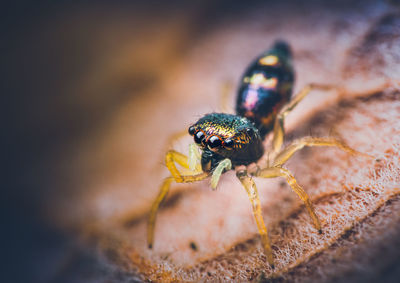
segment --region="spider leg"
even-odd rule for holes
[[[252,173],[253,176],[267,178],[284,177],[292,189],[300,198],[304,203],[308,212],[310,215],[314,223],[314,225],[319,232],[322,233],[320,221],[315,212],[311,201],[309,197],[302,187],[299,185],[293,175],[287,169],[280,167],[268,167],[266,168],[257,170],[255,173]]]
[[[342,142],[334,138],[326,138],[308,137],[304,137],[294,141],[289,145],[278,153],[275,157],[271,165],[275,167],[277,166],[281,166],[287,162],[293,155],[296,152],[306,146],[326,146],[337,147],[344,151],[345,151],[353,155],[360,155],[365,157],[374,158],[367,154],[359,152],[351,148]]]
[[[284,106],[277,116],[275,120],[273,132],[273,139],[272,144],[274,152],[278,153],[282,146],[284,139],[284,120],[287,115],[296,107],[301,100],[313,90],[316,89],[325,90],[329,90],[335,87],[331,85],[313,84],[308,84],[287,104]]]
[[[161,203],[165,198],[169,191],[171,183],[174,181],[178,183],[186,183],[198,181],[202,180],[208,177],[209,175],[208,173],[199,171],[188,171],[187,174],[183,175],[181,173],[176,167],[175,162],[187,169],[189,169],[189,164],[188,157],[183,154],[173,150],[171,150],[166,153],[165,159],[166,165],[170,172],[172,176],[166,178],[162,184],[158,195],[152,204],[148,220],[147,231],[147,237],[148,247],[152,249],[154,238],[154,232],[156,217],[159,207]]]
[[[164,157],[165,152],[169,151],[167,150],[171,148],[172,148],[174,143],[187,135],[188,133],[187,129],[185,127],[185,129],[178,131],[172,134],[168,137],[166,142],[160,155],[159,160],[162,160]]]
[[[268,261],[272,268],[274,268],[274,262],[269,238],[267,230],[262,215],[261,205],[256,186],[253,179],[249,176],[248,176],[246,171],[237,171],[236,174],[241,183],[245,189],[251,202],[252,206],[253,213],[259,232],[264,250]]]
[[[165,163],[172,176],[177,183],[189,182],[193,182],[188,179],[191,175],[192,176],[202,172],[200,164],[198,159],[199,155],[191,152],[193,150],[189,150],[191,158],[189,158],[185,155],[181,153],[174,150],[169,150],[166,154],[165,159]],[[175,162],[184,168],[189,170],[187,176],[183,176],[176,166]],[[190,170],[190,163],[195,164],[195,170]]]
[[[169,191],[171,183],[174,181],[174,177],[167,177],[161,185],[159,193],[151,207],[150,214],[148,219],[147,232],[147,239],[148,247],[151,249],[153,245],[154,237],[154,232],[156,217],[159,207],[161,203],[165,198]],[[199,181],[204,179],[209,176],[206,172],[194,175],[186,175],[182,176],[182,183],[185,183]]]
[[[147,232],[147,238],[148,248],[152,249],[154,238],[154,230],[157,212],[159,207],[161,203],[165,198],[169,191],[170,186],[172,182],[174,179],[173,177],[169,177],[165,179],[160,188],[159,194],[153,203],[151,207],[150,214],[148,219]]]

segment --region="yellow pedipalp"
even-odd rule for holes
[[[189,145],[189,154],[188,158],[189,168],[191,171],[201,172],[201,166],[200,164],[201,156],[199,152],[198,147],[196,144],[193,143]]]
[[[214,170],[212,174],[211,181],[211,186],[213,190],[215,190],[218,184],[220,178],[224,170],[229,170],[232,168],[232,164],[230,159],[227,158],[227,159],[222,160]]]

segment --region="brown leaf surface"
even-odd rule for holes
[[[274,12],[278,15],[287,15],[290,21],[265,18],[261,10],[249,9],[243,16],[214,25],[212,30],[204,33],[190,49],[182,53],[171,51],[161,60],[165,66],[155,75],[157,82],[149,88],[138,88],[133,96],[113,111],[105,123],[79,141],[71,150],[59,153],[64,164],[61,170],[68,173],[68,179],[73,193],[51,205],[52,216],[63,229],[71,229],[88,243],[96,245],[102,253],[121,270],[134,272],[146,279],[154,281],[245,281],[270,279],[302,281],[313,280],[327,280],[357,264],[350,253],[342,249],[356,250],[358,254],[379,253],[361,247],[364,241],[384,241],[399,234],[399,229],[388,231],[385,227],[398,227],[398,195],[400,191],[400,104],[395,82],[398,78],[392,70],[398,70],[393,60],[380,60],[382,56],[398,58],[400,51],[394,47],[399,35],[399,14],[387,14],[388,7],[371,2],[361,11],[354,5],[330,10],[322,4],[313,7],[308,3],[304,9],[314,11],[306,18],[292,7],[276,5]],[[271,270],[263,254],[247,196],[231,172],[224,175],[219,190],[210,191],[208,182],[175,186],[158,216],[153,251],[146,248],[146,215],[162,179],[168,175],[159,158],[169,135],[186,127],[203,114],[217,109],[218,91],[226,79],[237,81],[249,60],[268,46],[276,38],[285,38],[293,45],[297,78],[296,91],[309,82],[337,84],[343,87],[339,92],[313,92],[290,114],[287,123],[288,141],[303,136],[337,136],[355,149],[375,156],[378,161],[352,156],[333,148],[305,149],[295,155],[287,165],[311,197],[323,225],[323,235],[318,234],[300,201],[282,180],[256,180],[260,192],[264,215],[273,246],[276,268]],[[132,58],[136,51],[128,48],[112,60],[103,62],[102,73],[88,78],[79,90],[83,93],[103,89],[104,85],[115,88],[105,77],[115,83],[114,77],[130,68],[123,59]],[[180,32],[175,29],[188,21],[185,16],[162,28],[166,33],[184,42],[189,29]],[[180,151],[187,152],[188,139],[183,139],[174,145]],[[375,233],[363,233],[375,225],[373,219],[379,222]],[[147,56],[157,53],[157,41],[150,40],[154,52]],[[330,255],[343,264],[333,265]]]

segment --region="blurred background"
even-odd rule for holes
[[[332,41],[339,40],[347,47],[349,38],[368,30],[368,23],[374,22],[386,10],[397,9],[396,1],[201,1],[16,1],[5,4],[1,9],[2,89],[3,142],[2,229],[2,270],[6,273],[4,282],[135,282],[139,278],[133,273],[128,273],[106,263],[96,251],[79,241],[73,229],[68,229],[56,219],[72,217],[79,222],[79,213],[88,213],[70,203],[91,194],[90,188],[107,177],[115,180],[132,173],[131,179],[124,179],[127,193],[131,183],[142,184],[147,181],[139,175],[148,174],[158,163],[153,159],[162,153],[168,134],[186,127],[184,123],[164,123],[163,117],[172,116],[177,121],[185,120],[190,113],[195,116],[217,105],[218,96],[209,94],[213,89],[218,93],[221,82],[237,80],[250,58],[261,51],[280,34],[300,38],[299,29],[306,29],[307,38],[299,39],[298,56],[303,58],[312,57],[327,67],[324,74],[309,75],[329,77],[341,59],[324,57]],[[325,32],[317,26],[325,21],[330,23],[330,33],[340,33],[340,38],[317,37]],[[259,38],[258,47],[235,35],[237,31],[255,39],[262,31],[266,38]],[[211,78],[199,76],[215,70],[219,74]],[[177,75],[187,78],[185,87],[181,87]],[[131,131],[128,140],[118,134],[127,130]],[[140,204],[144,198],[139,192],[135,200]],[[265,14],[265,22],[251,18],[255,13],[260,20]],[[214,48],[207,44],[211,37],[214,41]],[[224,46],[234,41],[238,46]],[[105,138],[111,136],[114,142],[107,142]],[[177,89],[184,89],[186,93],[176,93]],[[203,96],[198,95],[199,90],[208,93]],[[187,111],[174,113],[180,107]],[[214,62],[219,57],[226,63]],[[134,148],[125,152],[120,148]],[[113,131],[116,124],[122,127]],[[225,68],[231,63],[232,69]],[[126,115],[131,110],[132,116]]]

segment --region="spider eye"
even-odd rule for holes
[[[189,127],[188,132],[191,136],[195,136],[194,135],[196,132],[196,128],[194,126],[190,126],[192,127]]]
[[[205,134],[201,131],[199,131],[195,134],[194,135],[194,141],[198,144],[200,145],[205,138]]]
[[[211,136],[208,140],[207,144],[208,146],[211,150],[216,148],[222,145],[222,142],[220,138],[216,136]]]
[[[251,128],[247,128],[246,131],[247,133],[250,137],[254,135],[254,130]]]
[[[224,140],[224,147],[229,150],[233,148],[234,147],[234,143],[232,139],[228,138]]]

